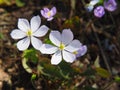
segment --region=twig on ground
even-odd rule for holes
[[[96,29],[94,25],[95,24],[91,24],[92,29],[96,39],[101,52],[103,59],[107,69],[108,69],[109,73],[112,74],[112,72],[109,64],[104,52],[101,45],[100,41],[96,32],[95,33]]]

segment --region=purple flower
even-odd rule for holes
[[[84,55],[87,51],[87,46],[86,45],[82,45],[78,51],[76,53],[76,57],[79,57]]]
[[[94,14],[96,17],[101,18],[105,13],[104,7],[103,6],[99,6],[94,9]]]
[[[56,11],[56,7],[53,7],[50,11],[48,8],[44,8],[44,9],[40,11],[42,16],[46,18],[48,20],[46,21],[51,21],[52,20],[54,15],[55,15],[57,10]]]
[[[109,1],[105,1],[104,4],[105,9],[112,12],[112,11],[116,10],[117,6],[117,4],[115,0],[107,0]]]

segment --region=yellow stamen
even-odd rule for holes
[[[32,30],[28,30],[27,32],[27,36],[31,36],[32,34]]]
[[[48,17],[52,16],[51,15],[51,12],[49,12],[51,11],[47,12]]]
[[[61,42],[59,49],[62,50],[65,48],[65,45],[62,43]]]
[[[113,5],[110,3],[109,2],[108,7],[111,7]]]
[[[75,55],[79,53],[76,51],[74,51],[73,54],[75,54]]]

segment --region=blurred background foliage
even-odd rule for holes
[[[0,0],[0,5],[4,6],[7,5],[5,6],[10,6],[14,4],[15,4],[19,7],[21,7],[25,5],[25,3],[21,0]]]
[[[8,90],[12,88],[11,90],[21,90],[21,88],[24,90],[119,90],[120,76],[120,48],[120,22],[119,24],[120,18],[120,8],[118,2],[118,8],[115,12],[111,13],[107,13],[103,18],[99,19],[94,17],[92,12],[86,12],[85,5],[91,0],[0,0],[0,68],[10,76],[11,84],[7,81],[0,78],[0,80],[7,83],[7,87],[3,83],[3,90]],[[72,65],[63,61],[59,65],[55,66],[50,64],[50,60],[51,56],[49,55],[43,55],[38,51],[30,47],[29,49],[23,52],[18,51],[16,47],[16,41],[12,40],[9,34],[17,26],[17,22],[18,18],[27,18],[28,20],[35,15],[40,15],[42,20],[42,24],[45,24],[52,29],[61,31],[65,28],[70,28],[74,34],[74,38],[79,39],[83,44],[87,45],[88,49],[87,53],[83,56],[78,58]],[[54,5],[57,9],[57,13],[53,21],[47,22],[40,14],[40,10],[44,7],[52,8]],[[42,37],[43,42],[52,43],[48,39],[48,35],[43,39]],[[119,0],[116,1],[119,2]]]

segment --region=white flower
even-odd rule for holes
[[[10,33],[12,34],[10,34],[13,39],[20,39],[22,40],[18,41],[17,46],[18,49],[22,51],[27,49],[29,46],[31,41],[32,46],[36,49],[38,50],[42,44],[42,41],[36,38],[37,37],[41,37],[43,36],[48,32],[49,28],[47,26],[43,25],[40,27],[41,22],[41,18],[39,16],[36,16],[32,17],[32,18],[30,22],[30,24],[27,19],[21,19],[21,17],[18,21],[18,28],[20,29],[15,29]]]
[[[76,55],[72,52],[74,52],[80,49],[81,44],[79,40],[73,40],[73,34],[70,29],[65,29],[61,32],[63,33],[61,35],[60,32],[56,31],[51,31],[50,35],[49,36],[49,37],[51,41],[55,46],[48,44],[43,44],[40,49],[41,53],[46,54],[53,54],[51,60],[51,64],[57,65],[58,64],[62,61],[63,58],[66,62],[72,63],[76,58]]]
[[[86,5],[86,9],[90,12],[92,11],[94,7],[100,0],[91,0],[89,4]]]
[[[100,0],[91,0],[89,4],[92,5],[96,5]]]

